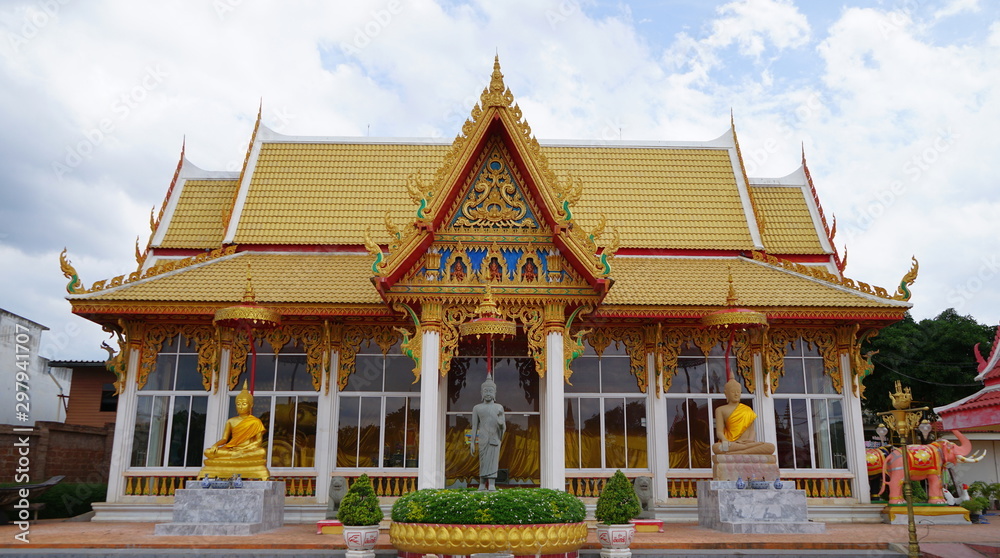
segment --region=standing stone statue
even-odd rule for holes
[[[470,447],[470,454],[474,455],[477,438],[479,443],[479,462],[480,490],[496,490],[496,479],[498,471],[500,446],[506,427],[503,405],[495,402],[496,390],[496,384],[488,376],[481,386],[483,402],[473,407],[471,429],[472,443]]]

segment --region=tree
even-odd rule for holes
[[[861,405],[868,414],[892,409],[888,393],[895,390],[896,379],[912,389],[914,406],[936,407],[945,405],[972,394],[983,386],[974,379],[977,374],[977,362],[972,347],[979,342],[982,353],[987,354],[995,331],[992,327],[980,324],[970,316],[961,316],[953,309],[947,309],[936,317],[915,322],[908,312],[903,320],[885,328],[861,350],[863,354],[871,350],[879,351],[872,359],[875,369],[874,374],[865,380],[865,399]]]

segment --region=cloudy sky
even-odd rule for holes
[[[64,246],[86,285],[135,270],[134,239],[147,240],[150,209],[161,205],[185,137],[188,158],[203,169],[239,170],[261,100],[264,122],[275,131],[294,135],[454,137],[489,77],[494,54],[499,53],[507,82],[537,137],[549,139],[710,140],[726,132],[732,110],[750,177],[781,177],[797,169],[803,147],[827,216],[838,217],[837,247],[848,250],[847,276],[892,290],[917,256],[921,273],[912,288],[915,318],[929,318],[950,307],[990,325],[1000,321],[1000,189],[991,165],[1000,147],[1000,3],[987,0],[902,0],[835,2],[776,0],[703,1],[699,0],[380,0],[345,2],[306,2],[78,0],[4,0],[0,12],[0,307],[48,326],[42,355],[62,359],[102,359],[100,327],[71,315],[57,256]]]

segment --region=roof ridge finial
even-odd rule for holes
[[[497,92],[502,93],[506,89],[501,71],[498,54],[496,54],[493,67],[493,71],[491,75],[490,90],[492,92]]]
[[[247,303],[255,303],[255,292],[252,283],[251,266],[248,262],[247,267],[247,278],[245,290],[242,300],[242,302]]]
[[[513,102],[513,96],[509,89],[505,85],[502,74],[498,55],[496,53],[489,87],[484,90],[481,96],[481,103],[484,108],[492,106],[503,107],[510,107]]]
[[[736,307],[738,300],[734,286],[733,278],[731,268],[731,266],[727,266],[728,274],[728,292],[726,302],[728,307]]]

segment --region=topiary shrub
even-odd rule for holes
[[[369,526],[379,524],[384,517],[384,514],[379,506],[379,502],[369,478],[366,474],[362,474],[351,485],[341,503],[338,516],[339,521],[346,526]]]
[[[637,517],[641,511],[641,505],[633,489],[632,485],[621,471],[617,470],[605,485],[598,498],[595,514],[596,521],[609,525],[622,525]]]
[[[393,506],[391,516],[393,522],[474,525],[523,525],[561,523],[578,523],[584,521],[586,513],[583,503],[573,495],[564,492],[548,489],[523,489],[514,488],[495,491],[480,491],[465,489],[425,489],[407,494],[399,498]]]

